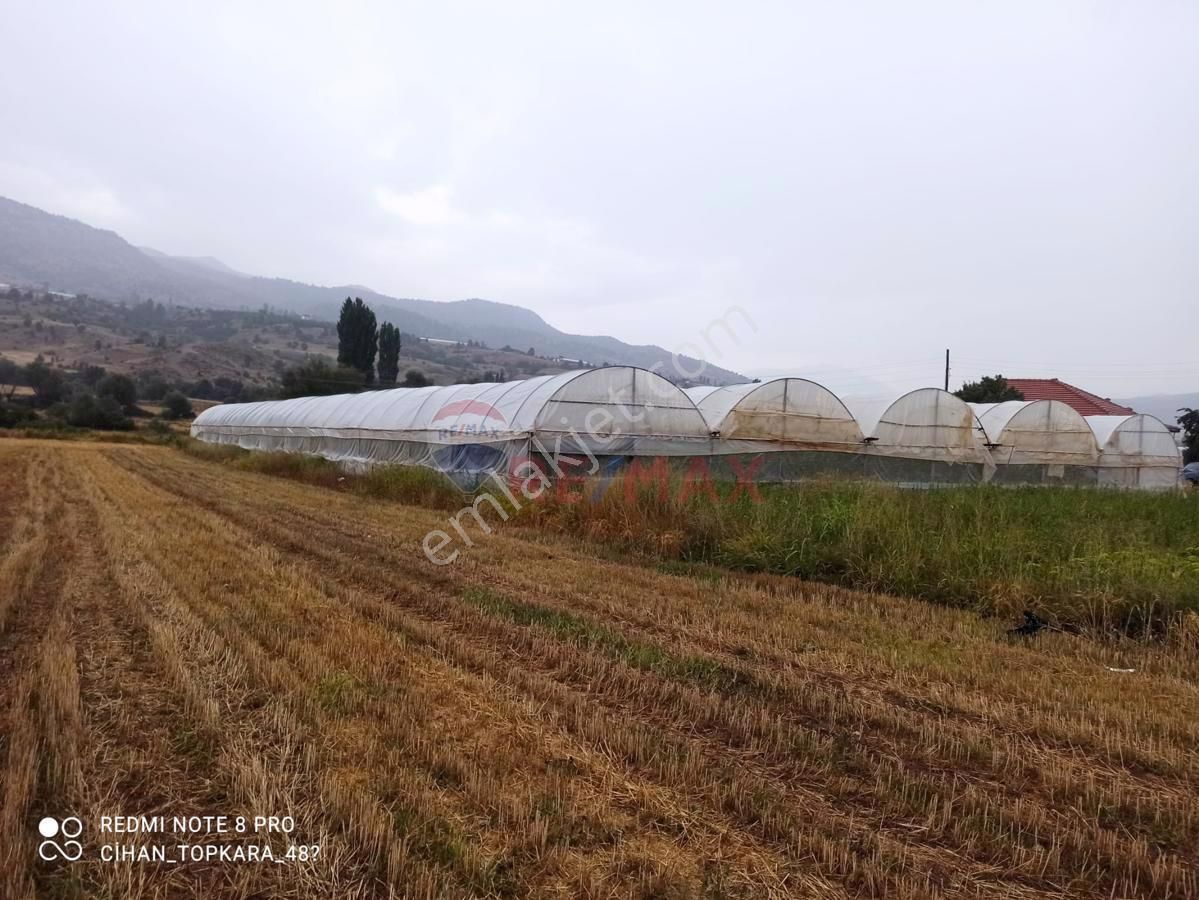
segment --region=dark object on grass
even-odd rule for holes
[[[1046,627],[1046,623],[1040,620],[1032,611],[1024,610],[1024,623],[1007,631],[1009,635],[1030,636],[1035,634]]]

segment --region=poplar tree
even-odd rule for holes
[[[378,347],[378,331],[374,312],[360,299],[347,297],[343,304],[337,326],[338,338],[338,365],[355,369],[362,373],[367,384],[373,383],[375,360]]]
[[[394,386],[398,377],[399,359],[401,347],[401,337],[399,329],[390,323],[385,322],[380,328],[378,338],[378,362],[377,367],[379,384],[387,386]]]

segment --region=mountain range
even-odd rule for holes
[[[1199,407],[1199,391],[1191,393],[1151,395],[1121,399],[1116,402],[1129,407],[1140,413],[1150,414],[1170,425],[1175,425],[1179,409],[1187,408],[1194,409]]]
[[[608,363],[655,367],[664,373],[674,371],[673,355],[659,345],[630,345],[612,336],[570,334],[556,329],[534,312],[523,307],[481,299],[437,301],[391,297],[358,285],[318,286],[281,278],[268,278],[244,274],[209,256],[173,256],[148,248],[138,248],[116,234],[0,196],[0,282],[128,302],[152,298],[162,302],[201,307],[235,309],[267,306],[333,321],[345,296],[358,296],[371,305],[380,321],[393,321],[406,332],[425,337],[461,341],[481,341],[492,347],[535,348],[540,355],[555,355],[592,364]],[[706,380],[718,384],[747,381],[743,375],[708,363],[702,369]],[[679,359],[686,371],[699,371],[700,361],[680,355]]]

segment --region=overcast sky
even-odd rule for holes
[[[117,231],[134,243],[181,255],[213,255],[242,271],[328,284],[360,283],[394,295],[438,299],[481,297],[528,306],[559,328],[678,348],[694,342],[703,325],[739,305],[754,319],[711,360],[742,371],[817,374],[852,394],[941,382],[944,348],[955,351],[954,383],[984,371],[1062,377],[1111,396],[1199,389],[1199,4],[1189,3],[701,4],[345,3],[119,4],[0,1],[5,42],[0,90],[0,194]]]

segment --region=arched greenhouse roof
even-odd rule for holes
[[[1055,400],[1035,400],[1031,401],[1010,401],[994,404],[975,404],[974,408],[990,443],[1012,451],[1027,455],[1043,456],[1046,462],[1071,455],[1077,463],[1091,461],[1098,456],[1099,448],[1094,433],[1084,417],[1066,403]]]
[[[1086,422],[1091,428],[1101,452],[1105,455],[1152,457],[1181,460],[1181,453],[1168,426],[1154,416],[1146,414],[1136,414],[1127,416],[1086,416]]]
[[[792,443],[845,445],[862,443],[863,436],[855,418],[843,402],[827,388],[813,381],[797,377],[778,377],[759,382],[744,383],[715,388],[704,387],[688,389],[686,393],[697,405],[711,430],[723,440],[762,440]]]
[[[921,449],[943,448],[952,451],[972,451],[982,449],[983,441],[980,425],[970,405],[953,394],[938,388],[921,388],[909,392],[889,403],[873,399],[845,398],[845,404],[852,412],[863,434],[878,446]]]
[[[1135,414],[1127,416],[1088,416],[1086,420],[1100,446],[1098,476],[1100,484],[1126,488],[1132,487],[1151,490],[1169,490],[1177,485],[1182,462],[1181,451],[1168,427],[1160,420],[1147,414]]]
[[[540,431],[617,436],[649,436],[683,439],[708,439],[708,430],[701,413],[681,389],[656,373],[633,367],[620,366],[576,371],[502,383],[459,384],[441,387],[405,388],[210,407],[194,419],[193,433],[219,430],[237,434],[258,431],[338,437],[381,437],[434,442],[506,440]]]
[[[720,386],[702,385],[684,389],[684,393],[698,406],[702,400],[711,394],[724,389]]]

